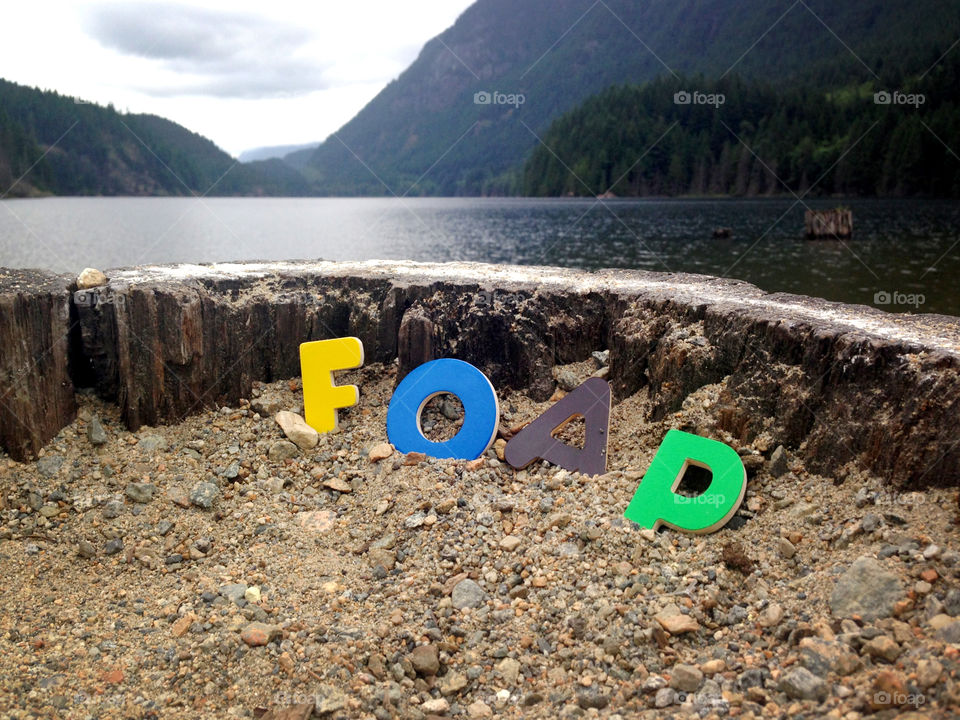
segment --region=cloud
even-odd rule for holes
[[[167,83],[159,80],[139,90],[149,95],[165,97],[191,95],[254,99],[302,95],[328,87],[323,75],[330,66],[309,55],[312,34],[307,28],[288,22],[280,22],[257,14],[192,7],[173,2],[103,3],[90,6],[83,23],[87,33],[102,46],[124,54],[158,62],[162,68],[175,74],[177,79]]]

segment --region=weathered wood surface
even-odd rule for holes
[[[610,348],[610,379],[617,400],[648,387],[653,402],[652,421],[669,417],[697,388],[721,382],[721,398],[710,410],[712,426],[694,429],[709,433],[727,431],[746,443],[763,431],[802,457],[811,469],[837,476],[848,463],[904,485],[960,484],[960,450],[955,433],[960,417],[960,320],[934,315],[907,316],[809,298],[765,293],[746,283],[700,276],[621,271],[588,273],[550,268],[395,262],[339,263],[315,262],[149,267],[112,271],[110,285],[95,291],[102,299],[77,308],[82,331],[77,352],[89,383],[103,396],[117,401],[130,428],[175,421],[206,406],[229,405],[250,394],[251,383],[298,376],[298,343],[353,334],[363,340],[368,361],[399,361],[400,377],[421,362],[438,357],[458,357],[481,367],[498,389],[521,389],[539,401],[554,392],[553,366],[587,358],[593,350]]]
[[[809,210],[805,211],[805,230],[807,238],[848,238],[852,236],[853,228],[852,210],[846,209],[820,210]]]
[[[24,460],[34,456],[54,436],[75,417],[76,409],[73,386],[69,372],[70,298],[68,278],[37,271],[0,269],[0,445],[15,459]]]

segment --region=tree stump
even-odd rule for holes
[[[839,208],[831,210],[806,210],[805,215],[805,229],[807,238],[849,238],[852,234],[852,210]]]

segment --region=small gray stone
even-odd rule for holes
[[[113,555],[119,553],[123,548],[123,543],[121,538],[116,538],[107,542],[104,548],[105,555]]]
[[[404,521],[404,526],[409,529],[416,529],[423,525],[427,515],[423,512],[417,512],[407,517]]]
[[[113,519],[119,517],[124,508],[123,503],[117,500],[110,500],[104,505],[103,516],[106,519]]]
[[[608,706],[610,701],[610,697],[602,693],[597,688],[590,688],[577,694],[577,701],[580,708],[585,710],[592,709],[602,710]]]
[[[897,575],[887,570],[876,560],[870,557],[865,556],[856,560],[837,581],[829,601],[831,612],[835,617],[843,618],[858,614],[865,620],[870,621],[890,616],[896,602],[903,598],[904,592]]]
[[[92,558],[96,557],[97,553],[95,546],[87,540],[81,540],[78,545],[78,553],[81,557],[88,558]]]
[[[555,377],[558,385],[562,390],[568,392],[573,391],[580,383],[579,379],[574,372],[566,368],[561,368],[556,371]]]
[[[167,444],[165,439],[158,435],[145,435],[138,442],[138,446],[146,452],[152,452],[166,448]]]
[[[158,523],[156,529],[156,533],[162,537],[167,535],[172,529],[174,525],[173,523],[167,520],[163,520]]]
[[[194,505],[209,510],[220,495],[219,489],[215,484],[208,482],[200,482],[191,490],[189,498]]]
[[[797,700],[815,700],[821,702],[826,699],[828,689],[825,681],[816,676],[804,667],[798,666],[793,668],[783,675],[778,686],[779,690],[785,692],[789,698]]]
[[[144,483],[129,483],[125,489],[125,495],[131,500],[136,503],[146,504],[152,501],[157,487],[151,483]]]
[[[485,603],[486,598],[486,594],[480,586],[474,581],[470,579],[464,579],[458,583],[453,589],[451,598],[453,606],[458,609],[471,608],[476,608]]]
[[[862,508],[869,504],[873,501],[873,494],[865,488],[861,487],[857,492],[854,498],[854,503],[857,508]]]
[[[89,442],[95,446],[101,446],[107,442],[107,437],[106,432],[98,416],[92,415],[87,426],[87,437]]]
[[[882,521],[879,515],[872,513],[867,513],[861,521],[861,526],[864,532],[868,533],[872,533],[880,527]]]
[[[59,472],[64,462],[64,458],[59,455],[47,455],[37,460],[36,465],[39,472],[46,477],[53,477]]]
[[[595,351],[591,353],[592,358],[597,362],[600,367],[608,366],[609,362],[609,350],[604,350],[602,351]]]
[[[960,589],[954,588],[947,592],[943,602],[946,614],[956,617],[956,616],[960,615]]]
[[[769,463],[769,474],[773,477],[778,478],[785,474],[788,470],[788,461],[786,452],[783,446],[779,445],[771,455]]]
[[[274,443],[270,448],[268,452],[268,456],[271,461],[280,462],[297,457],[299,454],[299,449],[294,443],[288,440],[281,440]]]
[[[676,695],[675,689],[668,687],[658,689],[654,698],[654,704],[656,708],[661,709],[668,707],[675,703]]]
[[[245,604],[244,596],[248,588],[247,584],[239,583],[223,585],[219,589],[219,594],[234,604],[240,605]]]

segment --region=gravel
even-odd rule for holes
[[[213,409],[174,426],[127,431],[116,408],[82,395],[79,418],[58,436],[35,463],[17,464],[0,455],[0,549],[5,618],[0,625],[0,718],[63,717],[260,718],[375,718],[704,718],[885,717],[914,710],[913,720],[960,714],[960,562],[955,490],[932,489],[900,495],[880,479],[839,467],[836,477],[811,474],[777,441],[776,428],[747,442],[709,424],[703,407],[723,401],[723,383],[702,388],[659,422],[643,391],[612,407],[608,474],[592,479],[538,463],[518,472],[501,462],[496,447],[477,463],[405,456],[386,443],[385,412],[395,381],[395,366],[370,365],[337,378],[361,386],[361,404],[340,414],[340,429],[302,450],[289,441],[274,418],[282,410],[303,414],[298,381],[260,385],[237,407]],[[753,468],[738,523],[706,536],[640,530],[621,516],[665,432],[672,427],[696,431],[732,444]],[[500,393],[504,429],[527,423],[546,407],[517,393]],[[603,362],[593,357],[565,369],[568,384],[596,373]],[[446,402],[430,418],[439,427],[457,413]],[[104,432],[102,446],[90,441],[94,418]]]

